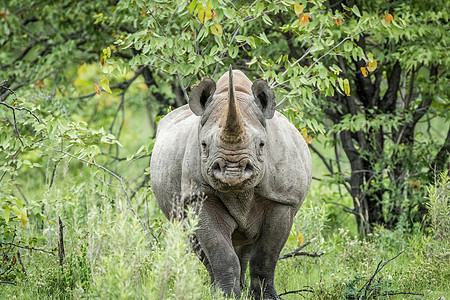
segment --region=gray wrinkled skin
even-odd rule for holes
[[[240,297],[247,267],[249,264],[251,281],[250,291],[255,299],[279,299],[274,287],[274,272],[279,255],[289,235],[294,217],[304,200],[310,187],[312,172],[311,158],[307,145],[295,127],[281,114],[274,110],[275,104],[274,94],[263,80],[258,80],[253,83],[240,71],[232,71],[230,66],[230,72],[225,73],[216,83],[211,79],[205,79],[191,91],[189,104],[172,111],[160,121],[151,160],[151,181],[158,204],[166,216],[171,220],[175,199],[190,201],[197,195],[202,195],[203,201],[199,214],[199,228],[195,234],[200,246],[199,256],[209,272],[213,284],[228,296]]]

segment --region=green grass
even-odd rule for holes
[[[185,231],[180,224],[171,224],[163,219],[160,213],[150,216],[150,232],[155,236],[148,239],[124,198],[117,190],[114,201],[107,197],[101,197],[94,176],[89,183],[69,188],[63,179],[46,193],[47,199],[61,199],[48,206],[48,221],[43,230],[36,230],[31,222],[26,228],[17,226],[19,236],[38,235],[40,241],[36,247],[50,249],[56,246],[58,238],[57,217],[61,215],[64,225],[64,237],[66,254],[62,270],[58,264],[58,256],[32,251],[21,251],[28,279],[18,280],[18,286],[0,285],[0,299],[73,299],[88,298],[123,299],[221,299],[220,295],[210,289],[208,274],[188,246],[188,236],[195,228],[195,224],[190,224]],[[361,240],[352,233],[353,223],[351,219],[337,228],[329,218],[329,207],[310,198],[297,215],[293,230],[295,234],[301,233],[307,241],[316,237],[316,241],[305,248],[306,252],[326,252],[321,257],[315,258],[301,256],[281,260],[278,265],[275,279],[278,292],[306,289],[311,291],[300,293],[308,299],[338,299],[365,294],[358,292],[374,273],[380,261],[384,262],[405,251],[381,270],[367,289],[366,296],[403,292],[420,294],[424,296],[404,295],[383,297],[383,299],[436,299],[441,296],[448,296],[450,289],[450,262],[438,254],[446,250],[431,234],[418,232],[411,236],[378,228],[375,233],[366,240]],[[282,253],[290,252],[300,245],[297,239],[291,238],[286,245]],[[298,299],[300,294],[286,294],[282,299]],[[154,199],[150,199],[150,211],[158,212]],[[138,205],[144,195],[140,195],[134,205]]]

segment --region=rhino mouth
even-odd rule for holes
[[[248,158],[244,158],[237,162],[230,162],[223,159],[219,159],[215,160],[210,169],[210,175],[217,181],[221,183],[226,186],[233,187],[239,187],[246,182],[253,178],[258,171]]]

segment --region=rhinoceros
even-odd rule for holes
[[[175,200],[190,201],[197,195],[203,199],[198,215],[198,229],[194,232],[200,248],[199,255],[211,278],[211,283],[228,296],[240,298],[248,264],[250,271],[250,293],[257,299],[279,299],[274,286],[274,274],[279,255],[290,233],[294,217],[302,204],[308,192],[312,176],[311,156],[307,145],[298,130],[280,113],[275,110],[275,96],[265,80],[259,79],[252,83],[242,71],[234,70],[230,69],[216,82],[209,78],[204,79],[191,90],[188,104],[172,111],[159,121],[151,162],[151,181],[156,200],[167,218],[172,218]]]

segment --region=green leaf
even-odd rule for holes
[[[211,19],[212,15],[212,11],[211,10],[212,6],[211,1],[208,1],[207,3],[207,7],[205,11],[205,20],[204,20],[205,22],[210,19]]]
[[[211,33],[217,36],[221,37],[223,32],[222,26],[218,23],[214,25],[211,25],[210,27]]]
[[[232,8],[225,8],[223,11],[225,15],[228,19],[233,19],[235,17],[236,13],[236,11]]]
[[[3,209],[4,207],[4,212],[3,214],[6,224],[8,224],[10,216],[10,214],[11,210],[9,206],[4,206]]]
[[[195,9],[197,4],[197,0],[194,0],[190,3],[189,8],[189,13],[192,14],[194,10]]]
[[[259,36],[261,40],[263,40],[266,44],[270,44],[270,42],[267,37],[265,33],[263,32],[261,32]]]
[[[357,6],[355,4],[352,9],[353,12],[356,16],[361,17],[360,11],[359,10]]]
[[[109,86],[109,81],[107,77],[104,77],[100,83],[103,89],[107,92],[111,94],[112,94],[112,92]]]
[[[344,87],[344,89],[343,89],[346,95],[349,96],[350,96],[350,86],[349,81],[348,79],[344,79],[343,83]]]
[[[90,156],[94,157],[96,155],[101,153],[101,152],[100,148],[96,145],[91,145],[90,147],[89,145],[89,150],[88,152]]]
[[[253,48],[256,48],[256,45],[254,37],[250,36],[246,38],[246,40],[249,45]]]
[[[19,217],[21,215],[21,211],[17,206],[13,206],[11,207],[12,211],[16,214],[15,215]]]
[[[263,14],[262,17],[262,18],[265,24],[266,23],[268,25],[272,25],[273,23],[269,16],[267,14]]]
[[[237,56],[239,48],[237,47],[239,46],[234,45],[230,45],[228,49],[228,52],[231,58],[235,58]]]

